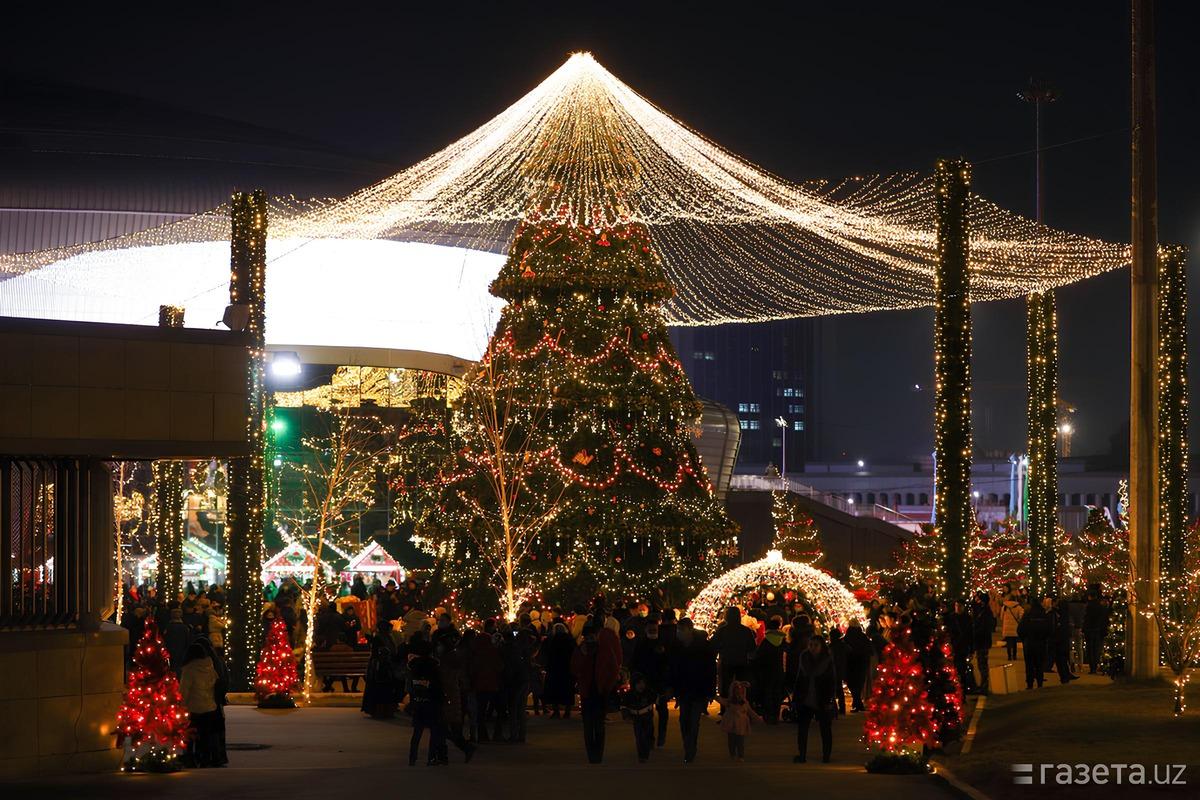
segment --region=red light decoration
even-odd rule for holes
[[[118,713],[117,725],[120,735],[129,738],[132,754],[123,769],[139,771],[163,771],[177,768],[176,757],[185,750],[188,741],[190,718],[182,699],[176,675],[172,672],[168,654],[153,618],[147,618],[143,635],[135,650],[133,658],[134,667],[130,675],[123,704]]]

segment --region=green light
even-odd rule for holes
[[[287,422],[281,418],[275,417],[271,423],[271,429],[273,433],[277,435],[285,433],[287,429]]]

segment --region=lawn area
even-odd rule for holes
[[[972,752],[947,759],[947,764],[957,776],[996,799],[1045,797],[1130,798],[1143,796],[1192,798],[1200,797],[1200,710],[1195,707],[1178,720],[1172,716],[1171,688],[1165,685],[1132,685],[1093,680],[1066,686],[1047,684],[1044,689],[990,697],[982,714]],[[1122,764],[1145,763],[1149,776],[1153,764],[1187,764],[1186,786],[1142,787],[1106,785],[1054,786],[1052,770],[1047,787],[1013,785],[1010,764]]]

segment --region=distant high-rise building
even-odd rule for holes
[[[726,406],[736,414],[742,435],[737,467],[739,473],[762,473],[770,463],[780,467],[786,437],[788,472],[801,471],[806,460],[821,459],[816,432],[819,410],[814,404],[814,375],[818,358],[819,321],[811,319],[798,319],[763,323],[671,328],[671,336],[698,395]],[[783,419],[787,433],[777,424],[776,419]]]

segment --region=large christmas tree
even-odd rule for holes
[[[508,259],[490,290],[507,302],[483,361],[468,375],[455,413],[454,435],[459,438],[458,461],[435,516],[418,531],[442,557],[449,574],[457,564],[466,568],[465,583],[482,562],[503,581],[506,572],[525,597],[554,587],[580,597],[600,590],[611,595],[645,597],[660,590],[678,597],[697,590],[721,570],[714,553],[727,546],[736,529],[717,500],[690,437],[701,409],[667,334],[660,306],[673,294],[646,227],[617,215],[603,224],[583,225],[566,211],[530,214],[517,230]]]

